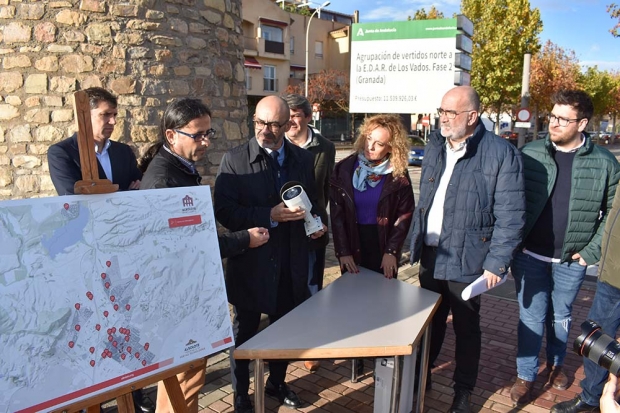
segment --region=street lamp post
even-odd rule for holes
[[[326,1],[321,5],[317,8],[315,10],[311,15],[308,22],[306,33],[305,56],[305,97],[308,98],[308,74],[309,66],[308,68],[309,62],[309,43],[308,45],[309,38],[309,34],[310,24],[315,14],[319,13],[320,18],[320,10],[326,6],[330,5],[330,1]]]

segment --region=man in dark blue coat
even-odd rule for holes
[[[111,92],[99,87],[93,87],[84,90],[88,96],[99,176],[102,179],[106,178],[118,185],[120,191],[139,189],[142,174],[138,168],[136,157],[132,149],[128,145],[110,140],[116,123],[117,112],[117,99]],[[75,182],[82,180],[81,168],[77,137],[77,132],[70,137],[49,147],[47,155],[51,178],[58,195],[73,195]],[[133,394],[135,408],[138,413],[150,413],[155,411],[155,407],[151,400],[143,395],[141,390],[135,390]]]
[[[303,185],[314,207],[312,213],[319,215],[321,211],[316,206],[313,154],[288,142],[284,136],[290,125],[290,114],[288,106],[282,98],[275,96],[267,96],[258,103],[254,118],[255,137],[226,153],[222,159],[215,185],[214,196],[215,218],[228,230],[237,231],[254,227],[264,227],[269,229],[269,241],[260,247],[252,249],[228,259],[226,274],[226,283],[229,302],[235,307],[238,329],[235,339],[236,346],[240,346],[258,332],[261,313],[268,315],[270,322],[274,322],[310,296],[308,285],[309,241],[325,235],[326,227],[307,238],[304,227],[304,211],[299,208],[287,208],[280,198],[280,190],[286,182],[297,181]],[[276,398],[288,407],[296,408],[301,406],[301,400],[284,382],[288,361],[269,362],[270,375],[264,390],[267,394]],[[249,382],[249,360],[236,360],[233,380],[236,384],[235,409],[236,413],[246,413],[254,411],[248,396]]]
[[[519,153],[513,145],[486,130],[480,119],[480,98],[472,87],[460,86],[445,93],[438,111],[441,129],[431,134],[425,151],[420,182],[420,196],[414,215],[411,262],[420,261],[420,286],[442,295],[442,301],[432,321],[429,363],[432,367],[440,351],[445,334],[447,315],[452,311],[452,322],[456,337],[454,385],[455,394],[450,412],[467,413],[471,411],[470,397],[476,383],[481,348],[480,311],[480,295],[464,301],[460,295],[468,285],[482,275],[486,278],[487,287],[492,288],[507,274],[510,262],[520,242],[525,221],[525,205],[522,161]]]
[[[118,185],[121,191],[139,188],[142,175],[137,166],[136,158],[131,147],[125,144],[110,140],[116,124],[117,110],[117,98],[104,88],[94,87],[85,90],[89,98],[92,128],[98,167],[99,178],[106,178]],[[74,194],[74,186],[76,182],[82,179],[77,137],[77,133],[62,141],[50,146],[47,156],[51,178],[58,195],[67,195]]]

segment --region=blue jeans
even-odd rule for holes
[[[538,355],[542,345],[543,333],[546,328],[547,345],[546,349],[547,363],[556,366],[562,365],[566,352],[566,347],[571,324],[572,305],[585,278],[586,268],[577,262],[555,263],[548,263],[532,257],[519,251],[513,260],[512,269],[519,305],[517,368],[518,377],[527,381],[535,381],[538,371],[539,364]]]
[[[602,327],[603,332],[614,337],[620,326],[620,289],[614,287],[606,283],[598,281],[597,288],[587,319],[593,320]],[[595,406],[599,406],[599,400],[602,394],[603,388],[608,376],[608,371],[597,364],[584,357],[584,366],[585,378],[581,382],[582,391],[581,395],[581,399],[588,404]]]

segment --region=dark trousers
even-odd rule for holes
[[[453,379],[455,383],[454,388],[472,392],[476,384],[481,348],[481,336],[479,312],[480,308],[480,295],[464,302],[461,297],[461,293],[469,284],[450,281],[438,280],[434,278],[436,255],[436,248],[423,246],[420,262],[420,270],[419,277],[421,287],[441,294],[442,300],[437,311],[434,316],[431,325],[431,336],[429,360],[429,365],[434,365],[439,354],[444,340],[449,312],[452,311],[452,323],[456,338],[455,355],[456,366]]]
[[[321,290],[323,287],[323,283],[325,264],[326,247],[322,247],[315,250],[316,258],[313,270],[313,275],[312,284],[318,286],[318,290]]]
[[[235,340],[236,347],[240,346],[257,334],[259,327],[261,313],[249,310],[245,310],[237,307],[236,310],[237,319],[239,328]],[[249,387],[249,360],[235,360],[234,374],[236,379],[236,389],[237,395],[247,395]],[[273,384],[278,385],[284,383],[288,361],[269,361],[269,379]],[[268,315],[270,323],[273,323],[283,316],[283,314],[278,315]]]

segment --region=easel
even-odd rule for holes
[[[119,413],[134,413],[134,407],[132,391],[163,381],[173,409],[177,413],[187,413],[187,406],[178,381],[176,375],[198,366],[206,364],[206,357],[167,370],[132,383],[89,398],[54,411],[51,413],[69,413],[87,409],[87,413],[100,413],[100,403],[116,399]],[[75,183],[74,189],[76,194],[103,194],[117,192],[118,184],[113,184],[109,179],[99,179],[97,159],[95,154],[93,134],[90,113],[89,99],[87,93],[83,91],[74,92],[74,112],[78,127],[78,144],[82,176],[83,179]]]

